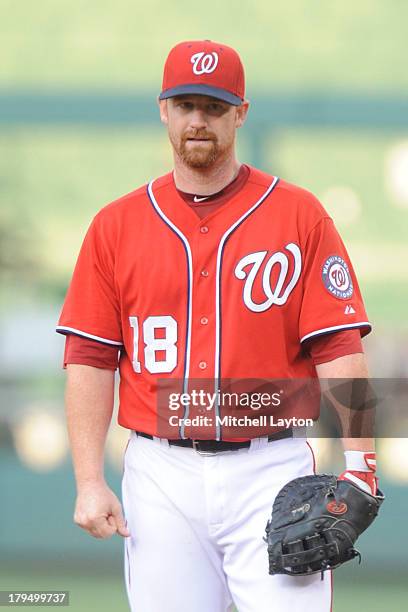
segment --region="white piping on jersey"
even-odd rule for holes
[[[221,330],[220,293],[221,259],[225,242],[231,234],[252,212],[256,210],[269,195],[279,181],[279,177],[275,177],[273,181],[259,200],[238,219],[224,234],[221,239],[218,247],[216,267],[216,326],[215,349],[215,398],[216,396],[215,411],[216,417],[220,417],[219,404],[219,393],[220,357],[220,339]],[[219,418],[216,418],[216,439],[221,440],[221,428],[219,424]]]
[[[358,322],[360,323],[347,324],[329,327],[320,329],[312,332],[302,337],[300,341],[301,343],[306,340],[317,335],[340,330],[343,329],[349,329],[354,328],[367,327],[368,326],[371,330],[371,324],[368,322]]]
[[[188,301],[189,305],[188,310],[188,321],[186,345],[183,390],[184,394],[188,392],[188,382],[190,370],[191,337],[192,321],[193,274],[192,253],[188,240],[181,231],[165,214],[161,209],[153,193],[152,187],[155,180],[152,180],[148,185],[147,189],[152,203],[156,211],[166,224],[169,225],[182,241],[186,249],[188,261],[188,276],[189,284]],[[189,414],[189,407],[186,405],[183,420],[180,429],[181,438],[185,438],[185,432],[184,419],[188,418]]]
[[[70,333],[102,342],[108,344],[116,346],[123,346],[123,343],[116,341],[107,339],[102,337],[87,333],[81,330],[75,328],[63,326],[57,326],[56,331],[60,333],[66,332]]]

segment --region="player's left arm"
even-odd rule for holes
[[[337,358],[331,361],[316,365],[316,370],[323,390],[330,398],[330,402],[336,411],[344,433],[351,431],[353,437],[343,437],[342,441],[345,455],[346,469],[339,477],[339,479],[349,480],[371,494],[376,495],[379,481],[376,477],[376,464],[375,441],[373,437],[373,410],[365,409],[369,404],[369,398],[364,396],[368,388],[366,382],[369,376],[367,364],[364,353],[356,353]],[[332,392],[333,384],[333,379],[343,379],[340,386],[343,390],[340,394]],[[358,392],[352,382],[359,378],[361,382]],[[356,432],[356,413],[358,418],[357,425],[358,430]],[[346,381],[350,381],[348,387]]]

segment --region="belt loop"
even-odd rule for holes
[[[259,447],[259,438],[253,438],[252,440],[251,438],[250,445],[248,451],[248,452],[252,452],[257,450]]]
[[[156,444],[163,445],[167,447],[169,447],[169,440],[167,439],[154,436],[153,435],[153,440]]]
[[[266,446],[268,443],[268,438],[266,437],[259,437],[251,440],[250,446],[249,449],[250,452],[255,451]]]

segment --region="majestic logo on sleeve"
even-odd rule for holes
[[[353,285],[348,266],[344,259],[337,255],[333,255],[326,259],[323,265],[322,272],[322,278],[325,288],[335,297],[342,299],[350,299],[353,294]]]
[[[215,52],[205,54],[205,52],[200,52],[195,54],[191,58],[191,62],[193,65],[193,71],[195,75],[208,74],[213,73],[218,64],[218,54]]]
[[[268,251],[261,251],[249,254],[243,257],[237,264],[234,272],[236,277],[241,280],[245,280],[243,291],[243,299],[246,306],[253,312],[264,312],[273,305],[281,306],[285,304],[289,296],[299,279],[302,267],[302,262],[301,253],[299,247],[293,243],[288,243],[285,248],[289,252],[289,256],[285,253],[281,251],[276,252],[271,255],[267,261],[262,276],[262,288],[266,298],[262,303],[256,303],[253,298],[253,293],[254,283],[258,273],[267,255]],[[272,275],[274,266],[278,266],[277,274]],[[289,276],[289,259],[292,260],[291,272]],[[245,270],[246,267],[252,265],[248,273]],[[272,287],[272,277],[273,275],[274,281]]]

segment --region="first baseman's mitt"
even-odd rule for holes
[[[375,498],[347,480],[337,480],[336,475],[322,475],[311,475],[294,479],[282,488],[274,501],[271,520],[267,523],[265,540],[268,544],[269,566],[269,574],[307,575],[336,567],[360,554],[353,546],[360,534],[365,531],[377,515],[384,496],[379,489]]]

